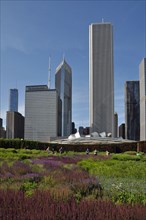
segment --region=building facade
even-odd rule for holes
[[[13,111],[18,112],[18,89],[10,89],[9,104],[9,111]]]
[[[76,127],[75,129],[75,124],[76,123],[72,122],[72,129],[71,134],[75,134],[77,131]]]
[[[26,86],[25,95],[25,139],[27,140],[31,140],[43,142],[49,142],[51,137],[57,137],[58,135],[58,106],[59,104],[57,92],[55,89],[48,89],[48,85],[37,85],[35,86]]]
[[[125,123],[122,123],[119,127],[119,137],[123,137],[121,138],[125,139]]]
[[[4,119],[0,118],[0,129],[3,125],[3,120]]]
[[[95,132],[102,133],[100,132],[112,133],[113,137],[114,129],[114,81],[113,58],[113,28],[111,23],[99,23],[95,24],[91,24],[89,27],[89,107],[90,129],[90,133]]]
[[[72,72],[71,68],[64,59],[61,64],[57,67],[55,77],[55,87],[58,93],[59,97],[61,101],[61,110],[60,114],[61,128],[61,136],[69,136],[72,132]]]
[[[143,141],[141,140],[146,140],[146,58],[144,58],[141,62],[139,66],[139,70],[140,86],[140,140]]]
[[[117,138],[118,136],[118,115],[115,111],[114,116],[114,138]]]
[[[0,118],[0,138],[6,138],[6,131],[3,126],[3,120],[4,119]]]
[[[18,112],[11,111],[7,111],[6,122],[6,138],[22,138],[23,140],[24,136],[24,117]]]
[[[140,138],[140,106],[139,101],[140,103],[139,88],[139,81],[126,81],[125,86],[125,135],[126,139],[133,140],[137,140],[137,142]]]

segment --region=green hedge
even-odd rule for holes
[[[146,154],[146,142],[136,142],[122,143],[104,144],[79,144],[81,143],[75,144],[62,144],[48,143],[44,143],[35,141],[31,141],[16,139],[0,139],[0,148],[12,148],[21,149],[19,148],[31,149],[46,150],[49,145],[50,149],[50,150],[54,148],[54,150],[59,152],[59,148],[62,146],[64,151],[70,151],[81,152],[85,152],[87,148],[88,148],[90,152],[95,150],[96,149],[99,151],[103,152],[104,151],[108,151],[111,153],[122,153],[126,151],[138,151],[145,152]]]
[[[121,153],[127,151],[137,151],[137,143],[135,142],[131,143],[127,143],[113,144],[82,144],[51,144],[51,143],[49,144],[50,148],[54,148],[55,151],[59,151],[59,148],[62,147],[64,151],[70,151],[81,152],[85,152],[87,148],[88,148],[90,152],[94,151],[96,149],[101,152],[108,151],[111,153]]]
[[[48,143],[44,143],[35,141],[30,141],[18,139],[1,139],[0,137],[0,148],[9,148],[22,149],[20,148],[24,149],[22,148],[27,149],[33,149],[44,150],[48,147]]]

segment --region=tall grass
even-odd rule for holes
[[[0,218],[4,220],[9,219],[17,219],[22,220],[26,219],[37,220],[43,219],[54,220],[109,220],[132,220],[130,219],[139,220],[145,220],[146,212],[146,206],[137,205],[133,206],[129,205],[116,205],[113,203],[108,201],[104,201],[91,199],[84,199],[77,203],[74,198],[70,198],[67,200],[57,200],[48,192],[37,191],[30,197],[26,197],[24,193],[19,191],[14,191],[11,190],[7,191],[1,191],[0,198]]]

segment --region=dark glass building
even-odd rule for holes
[[[0,119],[0,129],[2,127],[3,123],[3,121],[1,117]]]
[[[24,116],[23,116],[18,112],[11,111],[7,111],[6,126],[6,137],[9,138],[22,138],[23,140],[24,136]]]
[[[140,103],[139,86],[139,81],[126,81],[125,86],[125,138],[131,140],[139,140],[140,138]]]
[[[10,89],[9,105],[9,111],[16,112],[18,112],[18,89]]]
[[[5,138],[6,136],[6,132],[3,126],[3,120],[4,119],[0,118],[0,138]]]
[[[72,132],[72,72],[71,68],[64,59],[58,67],[57,67],[55,75],[55,87],[58,93],[59,97],[61,101],[61,109],[60,116],[58,117],[62,117],[58,120],[61,122],[61,136],[69,136]]]
[[[121,138],[125,139],[125,123],[122,123],[119,127],[119,137],[123,137]]]

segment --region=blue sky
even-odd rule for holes
[[[73,111],[72,120],[76,123],[76,127],[81,125],[85,126],[89,125],[89,59],[89,24],[101,22],[103,17],[105,22],[112,22],[114,30],[114,69],[115,103],[115,110],[118,114],[119,118],[119,125],[124,121],[124,84],[127,80],[139,80],[139,65],[143,57],[146,57],[146,1],[140,0],[130,1],[60,1],[27,1],[23,0],[19,1],[7,1],[1,0],[0,3],[0,55],[0,86],[1,108],[1,116],[4,120],[4,125],[9,102],[9,89],[17,87],[19,92],[19,110],[24,116],[25,96],[25,85],[47,84],[48,76],[48,64],[49,56],[51,56],[51,85],[54,89],[54,80],[56,67],[61,63],[64,54],[66,60],[72,69],[73,89]]]

